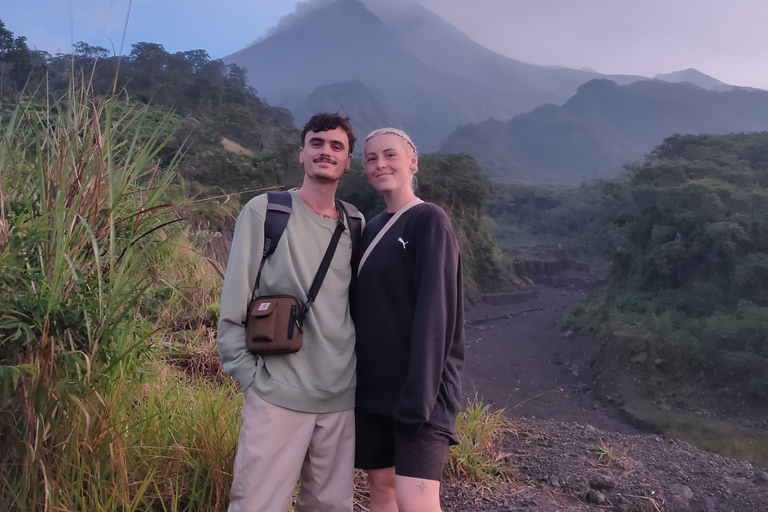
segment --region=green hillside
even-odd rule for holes
[[[106,49],[82,43],[75,44],[74,56],[59,54],[52,56],[44,52],[29,50],[24,37],[16,37],[0,23],[0,41],[4,41],[0,56],[4,69],[0,100],[9,108],[23,91],[24,96],[45,100],[47,92],[54,98],[66,93],[72,80],[83,84],[95,96],[110,95],[114,92],[128,103],[138,102],[152,105],[159,115],[172,111],[182,122],[172,140],[162,150],[164,155],[171,155],[181,146],[185,146],[185,156],[179,170],[182,176],[210,190],[211,195],[217,191],[238,192],[285,184],[296,184],[301,176],[295,157],[298,135],[289,111],[268,105],[247,83],[244,70],[234,65],[226,66],[219,60],[212,60],[204,50],[169,53],[161,45],[143,42],[132,46],[130,54],[122,57],[110,56]],[[222,143],[232,142],[247,149],[239,153],[226,149]]]
[[[612,261],[612,276],[605,294],[586,305],[575,306],[566,319],[572,327],[596,331],[618,328],[616,323],[645,332],[652,347],[668,367],[664,374],[677,382],[697,382],[727,388],[742,396],[765,403],[768,398],[768,132],[748,134],[688,136],[679,135],[666,139],[642,164],[632,168],[628,179],[598,183],[588,222],[581,227],[591,243]],[[563,201],[543,215],[552,222],[558,209],[566,211],[575,203]],[[587,189],[580,189],[573,195],[586,197]]]
[[[545,186],[523,183],[498,184],[487,203],[487,213],[496,225],[495,241],[507,249],[522,245],[559,244],[579,247],[602,255],[612,263],[609,285],[589,303],[577,305],[566,315],[565,322],[571,329],[594,333],[609,339],[612,332],[630,330],[646,342],[642,350],[655,354],[663,365],[647,375],[653,393],[679,393],[684,385],[693,389],[728,390],[730,399],[748,399],[764,405],[768,397],[768,188],[768,132],[724,135],[679,135],[665,139],[641,164],[630,166],[621,178],[586,181],[577,187]]]

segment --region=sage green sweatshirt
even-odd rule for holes
[[[314,413],[335,412],[354,408],[356,382],[355,333],[350,313],[348,295],[351,276],[351,241],[348,229],[343,232],[326,277],[304,323],[303,347],[298,353],[256,357],[246,349],[244,321],[262,256],[267,195],[254,197],[243,209],[237,220],[220,302],[220,317],[217,338],[218,348],[224,370],[238,381],[242,389],[250,387],[265,401],[292,410]],[[261,275],[258,295],[292,295],[304,301],[338,222],[315,214],[292,190],[292,213],[275,252],[268,257]]]

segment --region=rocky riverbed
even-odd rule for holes
[[[568,255],[562,263],[529,263],[536,290],[492,297],[471,306],[467,312],[467,362],[464,375],[465,394],[504,409],[511,424],[502,441],[503,463],[512,470],[511,481],[495,486],[446,482],[443,494],[445,511],[496,510],[558,512],[608,510],[623,512],[701,512],[768,512],[768,473],[764,467],[702,451],[689,444],[652,432],[647,422],[641,421],[630,411],[657,407],[638,393],[622,388],[632,402],[626,405],[624,395],[606,387],[634,380],[622,365],[607,367],[604,343],[564,330],[557,325],[564,312],[575,303],[585,300],[605,282],[605,268],[597,261],[580,261]],[[622,372],[621,379],[607,379],[605,375]]]

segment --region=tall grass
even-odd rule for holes
[[[152,254],[147,264],[151,274],[152,286],[143,296],[140,308],[142,316],[155,323],[178,329],[198,326],[204,321],[214,324],[217,318],[206,318],[206,312],[212,305],[217,304],[222,284],[222,277],[217,268],[217,264],[204,255],[199,248],[206,244],[207,232],[193,231],[189,226],[175,237],[161,246]]]
[[[148,341],[154,329],[140,322],[139,304],[153,283],[151,262],[163,261],[161,242],[179,219],[174,206],[164,201],[181,154],[172,155],[164,166],[159,166],[162,148],[171,135],[165,123],[146,123],[146,109],[116,98],[97,99],[75,85],[59,100],[43,105],[24,101],[7,115],[0,132],[0,382],[3,398],[0,411],[0,510],[129,510],[159,507],[169,509],[194,508],[221,509],[228,484],[226,467],[236,440],[237,400],[230,385],[214,388],[202,381],[189,384],[182,375],[155,362]]]
[[[3,475],[3,498],[0,510],[40,510],[47,504],[53,509],[78,510],[225,510],[226,498],[231,482],[231,467],[239,428],[238,413],[242,405],[233,384],[219,385],[189,378],[159,361],[145,363],[140,375],[121,377],[94,387],[88,392],[61,396],[71,404],[66,410],[60,410],[47,424],[53,452],[45,454],[43,470],[48,493],[35,497],[27,496],[29,485],[24,478],[13,478],[13,468],[6,468]]]
[[[173,221],[171,205],[161,203],[164,192],[174,177],[175,158],[164,170],[156,165],[163,135],[156,130],[146,143],[140,143],[141,112],[132,108],[121,118],[112,118],[115,100],[95,100],[76,87],[55,104],[40,107],[31,102],[16,108],[2,134],[0,153],[1,186],[4,195],[2,248],[3,278],[2,356],[4,360],[25,354],[41,364],[41,379],[52,374],[52,356],[63,351],[108,363],[116,363],[132,341],[125,334],[133,310],[145,288],[146,254],[153,234]]]

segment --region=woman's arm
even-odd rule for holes
[[[460,259],[458,243],[447,215],[435,207],[422,229],[415,260],[414,281],[416,305],[411,336],[409,367],[406,381],[400,391],[393,413],[396,422],[414,427],[428,421],[444,378],[444,369],[457,329],[464,329],[457,322],[457,314],[464,305],[459,303],[462,296],[459,265]],[[448,377],[458,378],[457,374]]]

